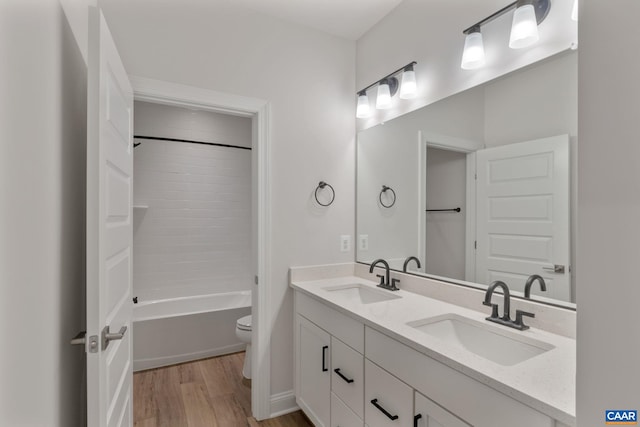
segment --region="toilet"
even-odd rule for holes
[[[247,315],[237,320],[236,325],[236,335],[239,340],[247,344],[245,354],[243,369],[242,373],[245,378],[251,379],[251,351],[252,317],[251,315]]]

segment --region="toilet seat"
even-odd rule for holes
[[[247,315],[237,320],[236,325],[237,329],[239,329],[245,331],[250,331],[252,330],[251,326],[252,322],[252,317],[251,315]]]

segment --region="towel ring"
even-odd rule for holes
[[[395,205],[396,199],[396,194],[394,190],[392,188],[385,185],[382,185],[382,189],[379,195],[379,201],[381,205],[385,208],[390,208]],[[382,200],[382,195],[388,190],[390,190],[393,195],[393,200],[389,205],[385,205],[383,201]]]
[[[333,187],[329,184],[323,181],[320,181],[316,189],[314,194],[316,202],[321,206],[326,207],[330,205],[334,202],[335,198],[335,191]],[[331,199],[328,203],[325,204],[321,202],[318,198],[318,191],[325,188],[325,187],[329,187],[331,191],[332,194]]]

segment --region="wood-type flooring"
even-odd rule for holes
[[[244,352],[134,373],[133,379],[134,385],[134,427],[314,427],[300,411],[268,420],[256,421],[251,415],[251,396],[250,382],[242,377]]]

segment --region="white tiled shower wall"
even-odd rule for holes
[[[252,279],[251,266],[251,151],[243,149],[156,140],[136,139],[140,144],[134,152],[134,294],[142,300],[245,290],[250,289]],[[251,147],[251,119],[142,102],[136,102],[134,107],[135,135],[184,139]]]

